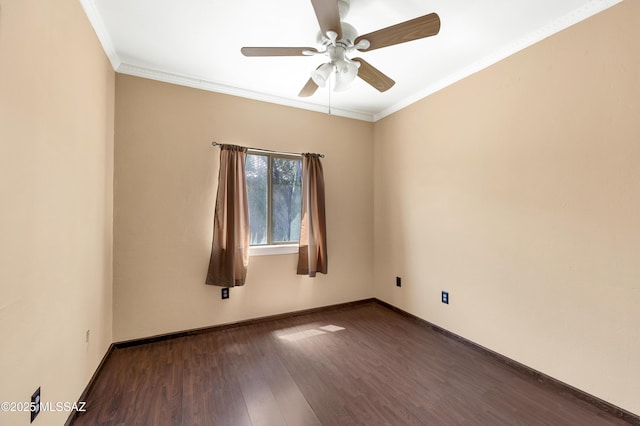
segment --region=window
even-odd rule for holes
[[[246,163],[246,180],[249,208],[250,236],[250,245],[254,247],[298,244],[300,231],[301,201],[301,181],[302,165],[299,157],[260,153],[250,151],[247,156]],[[254,252],[251,254],[276,254]]]

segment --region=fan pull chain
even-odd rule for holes
[[[330,76],[328,80],[328,89],[329,95],[328,110],[328,114],[331,115],[332,114],[331,107],[331,99],[333,75],[334,75],[335,71],[330,75]]]

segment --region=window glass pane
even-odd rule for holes
[[[267,206],[268,194],[268,165],[269,157],[260,155],[247,154],[245,173],[249,206],[250,236],[250,245],[254,245],[267,244],[268,240],[268,221],[268,210]]]
[[[300,225],[301,203],[301,161],[297,159],[292,159],[272,157],[272,242],[295,242],[299,241]]]

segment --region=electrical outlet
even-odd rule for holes
[[[396,277],[396,285],[397,287],[401,287],[402,286],[401,281],[401,277]]]
[[[449,293],[446,291],[442,291],[441,297],[442,303],[447,304],[449,304]]]
[[[229,288],[222,288],[221,291],[221,298],[224,299],[228,299],[230,296],[229,292]]]
[[[34,393],[31,397],[30,423],[32,423],[38,415],[40,411],[41,405],[40,406],[41,401],[40,390],[41,392],[40,386]]]

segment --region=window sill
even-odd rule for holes
[[[249,252],[249,256],[261,256],[272,255],[291,254],[298,253],[298,244],[282,244],[280,245],[273,245],[255,246],[251,246]]]

